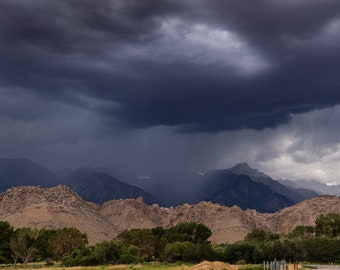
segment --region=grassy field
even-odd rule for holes
[[[80,267],[72,267],[52,266],[44,267],[43,265],[35,264],[31,264],[26,268],[25,269],[23,265],[17,265],[17,267],[11,266],[6,266],[4,265],[0,266],[0,269],[5,269],[30,270],[34,269],[45,270],[65,270],[63,269],[72,270],[157,270],[188,270],[190,269],[192,265],[182,264],[172,264],[174,265],[168,264],[154,263],[150,263],[148,264],[123,265],[105,266]]]

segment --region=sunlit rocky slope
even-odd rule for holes
[[[246,234],[256,228],[268,229],[276,233],[285,233],[290,231],[298,225],[313,225],[317,216],[331,212],[340,213],[340,198],[333,196],[322,196],[307,200],[273,214],[262,214],[252,210],[243,211],[238,206],[228,207],[222,206],[208,202],[203,202],[191,205],[186,204],[173,208],[167,208],[156,205],[147,205],[140,199],[129,199],[111,200],[100,205],[85,201],[74,192],[66,186],[61,185],[53,188],[44,188],[35,186],[17,187],[12,188],[0,194],[0,219],[8,222],[15,227],[53,228],[74,227],[87,234],[91,244],[105,240],[109,240],[125,229],[138,228],[148,228],[160,226],[167,227],[185,221],[193,221],[206,224],[213,232],[211,241],[215,243],[233,242],[243,239]]]

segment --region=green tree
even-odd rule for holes
[[[340,214],[334,213],[330,213],[326,215],[321,214],[316,220],[315,223],[316,223],[315,230],[316,235],[319,236],[335,237],[339,235],[340,235]]]
[[[22,260],[26,267],[28,262],[32,260],[36,254],[37,253],[36,242],[35,242],[38,235],[38,230],[34,230],[30,228],[22,228],[15,230],[14,234],[11,239],[10,242],[10,246],[15,264],[16,264],[17,260],[20,259]]]
[[[203,243],[208,240],[208,239],[212,234],[211,230],[208,227],[201,223],[189,222],[182,222],[172,227],[167,230],[167,237],[169,242],[182,242],[189,241],[195,244],[202,243]]]
[[[87,247],[85,247],[78,249],[74,249],[74,250],[68,253],[64,254],[62,264],[64,265],[62,266],[70,267],[84,265],[95,265],[90,263],[91,259],[92,258],[89,258],[91,253],[91,249]]]
[[[155,246],[155,251],[154,256],[155,258],[159,258],[166,245],[168,244],[168,241],[166,236],[167,234],[167,230],[161,227],[151,228],[152,233],[154,236],[156,240],[154,244]]]
[[[38,235],[36,239],[37,257],[38,261],[49,259],[53,256],[52,255],[49,251],[49,242],[52,237],[56,235],[57,231],[58,230],[54,230],[43,229],[39,230]]]
[[[255,229],[251,232],[246,235],[245,240],[247,241],[262,242],[271,240],[275,240],[279,239],[279,236],[280,235],[271,233],[271,232],[260,229]]]
[[[175,242],[167,244],[165,248],[164,253],[162,257],[165,260],[169,262],[179,262],[177,261],[193,262],[197,260],[197,256],[196,249],[195,245],[191,242],[188,241],[184,242]]]
[[[139,260],[137,256],[138,256],[139,252],[140,252],[138,247],[133,245],[128,246],[130,247],[122,246],[122,251],[121,255],[119,259],[119,262],[125,264],[137,263]]]
[[[216,254],[215,254],[213,249],[210,243],[211,242],[206,241],[205,242],[194,245],[196,246],[196,252],[197,260],[201,261],[202,260],[216,260]]]
[[[120,247],[114,242],[102,241],[104,242],[98,243],[92,248],[90,256],[91,260],[94,264],[91,265],[103,265],[111,262],[115,262],[119,260],[120,257],[122,252]],[[86,264],[89,265],[91,264]]]
[[[313,226],[305,226],[299,225],[290,233],[288,234],[289,238],[309,238],[309,239],[314,237],[315,230]]]
[[[10,242],[11,237],[13,236],[14,230],[8,222],[0,221],[0,263],[9,263],[11,259],[11,255]]]
[[[138,247],[139,251],[138,256],[143,259],[150,260],[155,257],[155,256],[157,252],[157,244],[159,239],[154,235],[151,229],[130,229],[132,230],[127,230],[118,235],[117,238],[119,240],[126,246],[130,246],[132,245]]]
[[[229,244],[225,243],[221,244],[217,244],[212,246],[212,250],[214,255],[214,261],[223,261],[225,260],[225,256],[227,248],[228,248]]]
[[[318,262],[322,263],[337,262],[337,258],[339,258],[340,250],[339,240],[333,238],[319,237],[308,241],[308,245],[306,245],[306,247],[308,254],[308,260]]]
[[[78,229],[74,228],[64,228],[60,230],[56,230],[58,231],[50,238],[48,245],[48,250],[50,254],[51,254],[53,259],[58,261],[62,260],[64,255],[71,252],[76,249],[80,249],[85,247],[86,246],[88,242],[86,234],[80,232]]]
[[[239,261],[243,260],[247,262],[248,263],[254,263],[253,257],[254,257],[255,246],[253,243],[245,241],[241,241],[228,246],[225,251],[224,257],[226,261],[233,264]]]

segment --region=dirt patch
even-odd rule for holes
[[[231,270],[234,268],[228,264],[221,262],[215,261],[217,262],[203,261],[202,263],[195,265],[190,268],[192,270]]]

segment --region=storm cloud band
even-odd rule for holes
[[[122,127],[133,128],[147,128],[155,126],[171,126],[182,132],[214,132],[246,128],[262,129],[286,123],[292,113],[299,113],[340,103],[339,81],[340,59],[339,45],[340,29],[340,3],[336,1],[257,1],[256,5],[251,1],[108,1],[32,1],[12,0],[0,2],[0,86],[5,89],[20,89],[44,99],[65,102],[96,112]]]

